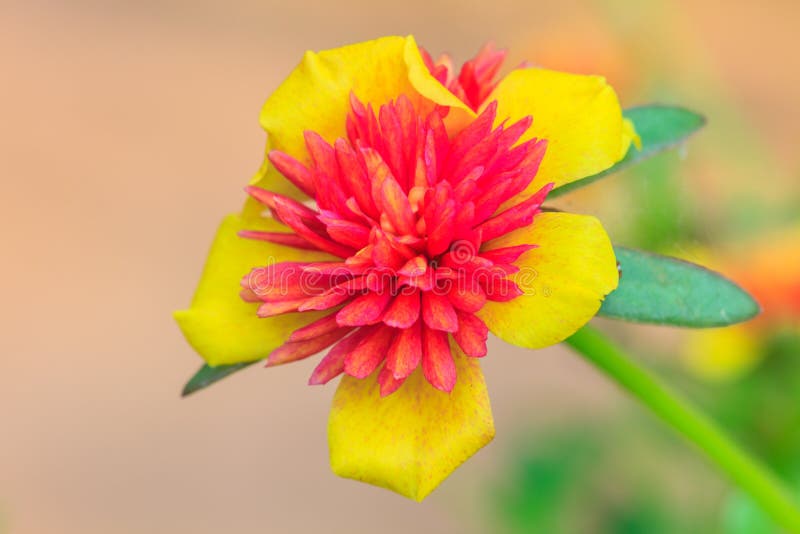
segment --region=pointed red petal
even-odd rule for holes
[[[504,302],[509,301],[523,294],[518,285],[514,282],[498,275],[490,274],[481,280],[488,300],[499,302]]]
[[[494,217],[486,221],[476,228],[482,232],[484,241],[488,241],[522,227],[529,225],[533,220],[546,196],[553,187],[554,183],[549,183],[528,199],[514,206]]]
[[[304,264],[293,262],[283,262],[261,267],[256,267],[243,277],[240,285],[256,294],[262,301],[277,301],[306,298],[314,294],[314,291],[322,292],[330,286],[330,279],[325,276],[312,277],[304,274]]]
[[[457,310],[461,310],[465,312],[476,312],[482,308],[486,301],[486,294],[477,281],[468,276],[467,278],[457,280],[451,286],[447,296],[450,302]]]
[[[297,311],[300,306],[308,300],[304,298],[266,302],[260,305],[257,310],[257,316],[261,318],[265,318],[283,314],[285,313]]]
[[[309,385],[322,385],[344,372],[344,361],[347,356],[371,331],[365,328],[360,328],[334,345],[313,371],[309,381]]]
[[[353,293],[348,287],[348,283],[342,283],[333,287],[319,295],[309,298],[302,304],[298,307],[298,311],[319,310],[325,310],[341,304],[352,297]]]
[[[358,153],[343,139],[338,139],[335,144],[336,156],[342,172],[342,177],[344,184],[356,201],[361,210],[372,218],[378,218],[379,214],[370,194],[370,183],[368,178],[365,164]]]
[[[336,320],[335,314],[331,314],[313,322],[306,326],[296,330],[289,336],[289,341],[294,342],[303,341],[324,335],[339,328],[340,326]]]
[[[378,376],[378,381],[380,385],[380,393],[381,397],[385,397],[393,393],[402,385],[406,378],[399,378],[394,377],[391,371],[385,367],[380,372]]]
[[[422,316],[425,323],[430,328],[447,332],[455,332],[458,328],[458,320],[453,306],[446,296],[440,295],[433,291],[427,291],[422,293]]]
[[[455,223],[456,209],[454,200],[448,200],[444,203],[442,211],[434,218],[427,222],[428,234],[427,251],[430,256],[435,256],[445,252],[452,242],[455,232]]]
[[[395,378],[404,378],[410,375],[418,366],[422,357],[422,339],[421,335],[422,327],[421,322],[417,321],[413,326],[400,331],[396,334],[387,354],[386,361],[386,368],[392,371]]]
[[[388,325],[398,328],[408,328],[416,322],[419,316],[420,310],[420,294],[418,290],[405,287],[396,295],[383,317],[383,322]]]
[[[435,388],[450,393],[456,383],[456,369],[449,345],[448,334],[444,332],[424,327],[422,336],[423,342],[423,352],[422,367],[424,376]]]
[[[349,375],[359,378],[364,378],[370,375],[384,359],[388,348],[396,331],[395,329],[384,325],[378,325],[373,327],[372,331],[355,347],[345,359],[345,372]]]
[[[244,230],[237,233],[240,237],[248,239],[260,240],[302,249],[319,250],[318,247],[294,233],[270,232]]]
[[[279,347],[270,354],[267,361],[267,366],[270,367],[291,362],[311,356],[319,352],[339,340],[353,329],[347,328],[338,328],[338,329],[318,337],[298,342],[288,342]]]
[[[459,330],[453,334],[453,337],[465,354],[472,357],[481,357],[486,355],[487,351],[486,343],[488,336],[488,329],[481,319],[471,313],[458,312],[459,324]]]
[[[385,161],[381,157],[377,151],[366,147],[362,152],[366,163],[368,174],[372,181],[372,196],[376,204],[387,217],[396,230],[402,234],[409,234],[415,232],[415,219],[407,195]]]
[[[313,180],[310,171],[301,163],[287,154],[276,150],[271,150],[268,155],[268,159],[280,173],[306,194],[312,197],[314,196]]]
[[[335,241],[342,244],[356,249],[360,249],[367,245],[369,240],[370,229],[358,223],[340,218],[333,213],[324,210],[320,215],[320,220],[326,224],[326,230],[329,236]]]
[[[405,181],[406,175],[406,164],[403,152],[403,134],[400,120],[393,104],[391,103],[381,106],[379,112],[379,121],[384,141],[384,149],[387,157],[386,162],[389,166],[393,175],[397,180],[398,184],[402,184],[408,187]]]
[[[380,321],[383,315],[384,310],[391,300],[391,294],[387,291],[382,292],[369,292],[356,298],[339,311],[336,316],[337,322],[342,326],[360,326],[373,324]]]
[[[479,256],[494,263],[512,263],[518,259],[522,254],[532,249],[537,248],[537,245],[531,244],[524,244],[514,246],[499,248],[481,252]]]

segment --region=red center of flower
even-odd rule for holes
[[[533,245],[493,248],[490,240],[531,223],[552,184],[505,210],[501,206],[524,191],[534,178],[546,147],[545,140],[518,141],[531,124],[531,118],[493,128],[497,105],[492,102],[474,122],[451,139],[442,120],[443,111],[440,107],[423,116],[405,96],[380,107],[378,114],[352,96],[346,136],[331,145],[314,132],[304,133],[311,162],[308,166],[277,150],[269,154],[270,161],[284,176],[317,202],[314,207],[253,186],[247,192],[270,209],[274,217],[293,231],[289,233],[246,231],[242,236],[331,253],[342,261],[315,263],[281,263],[255,269],[244,278],[242,297],[261,304],[257,312],[262,318],[295,311],[326,310],[331,313],[291,334],[289,341],[269,355],[268,366],[298,360],[332,347],[312,374],[311,384],[322,384],[342,373],[363,379],[380,368],[378,378],[383,396],[394,392],[420,364],[427,380],[438,389],[451,392],[457,378],[449,337],[470,357],[486,355],[487,326],[476,315],[487,300],[507,301],[521,294],[520,288],[506,277],[519,269],[512,263]]]

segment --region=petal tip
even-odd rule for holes
[[[335,396],[328,427],[331,468],[335,474],[386,488],[417,502],[422,501],[463,462],[488,443],[494,437],[494,426],[484,380],[478,360],[466,357],[455,348],[459,379],[451,394],[445,394],[431,387],[418,369],[398,390],[386,397],[381,397],[376,373],[364,381],[344,376]]]

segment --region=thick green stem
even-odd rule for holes
[[[790,492],[764,467],[735,444],[710,420],[689,403],[662,384],[653,376],[638,366],[602,334],[587,326],[565,341],[569,345],[675,429],[703,450],[713,462],[772,517],[775,522],[790,531],[800,533],[800,512]]]

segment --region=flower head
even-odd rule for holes
[[[250,197],[242,213],[228,218],[220,228],[191,308],[175,314],[188,340],[211,366],[267,359],[268,367],[326,352],[311,376],[311,384],[323,384],[342,373],[328,427],[332,467],[338,474],[384,486],[421,500],[457,466],[493,438],[494,431],[488,397],[477,357],[485,355],[488,332],[523,347],[538,348],[562,341],[591,319],[618,279],[613,251],[604,230],[594,218],[540,209],[550,189],[604,170],[624,157],[634,133],[622,116],[615,94],[603,79],[521,67],[496,82],[504,54],[488,46],[456,74],[446,56],[435,62],[411,38],[389,37],[316,54],[310,53],[264,105],[260,121],[270,136],[266,161],[247,190]]]
[[[492,247],[493,240],[532,223],[552,183],[504,210],[501,206],[525,190],[535,176],[546,149],[546,141],[535,139],[516,143],[531,125],[531,117],[494,127],[497,104],[490,105],[471,124],[450,138],[441,116],[447,110],[437,106],[422,116],[404,94],[395,101],[382,105],[378,111],[352,97],[352,108],[347,118],[347,138],[338,138],[332,146],[316,133],[307,130],[305,140],[312,162],[307,166],[281,151],[271,151],[268,158],[281,173],[316,202],[314,208],[254,186],[247,187],[251,196],[271,210],[275,218],[293,231],[288,233],[244,231],[241,236],[330,253],[341,261],[317,263],[283,263],[257,268],[243,279],[245,300],[262,303],[257,312],[262,318],[295,311],[324,310],[330,313],[290,334],[288,341],[269,355],[268,366],[293,361],[333,347],[311,376],[311,384],[324,383],[342,373],[365,379],[381,366],[378,378],[383,396],[396,390],[419,365],[427,381],[436,388],[450,393],[457,379],[448,333],[467,356],[485,356],[488,328],[476,314],[487,301],[506,302],[524,293],[508,276],[521,270],[513,262],[536,245],[528,242],[508,247]]]

